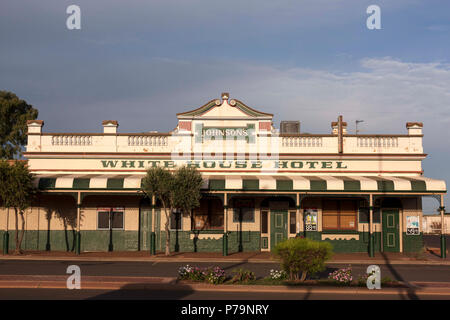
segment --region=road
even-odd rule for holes
[[[178,268],[187,264],[180,262],[133,262],[69,261],[46,261],[24,260],[0,260],[0,275],[66,275],[66,270],[69,265],[78,265],[81,270],[81,275],[98,276],[142,276],[165,277],[176,277]],[[388,277],[394,280],[407,282],[412,281],[450,282],[450,266],[430,265],[380,265],[381,271],[381,277]],[[231,275],[233,270],[239,268],[243,268],[253,271],[258,278],[266,277],[271,269],[279,269],[278,263],[229,263],[191,263],[189,264],[204,267],[218,265],[225,269],[226,273]],[[368,265],[357,265],[352,265],[353,275],[357,277],[364,274]],[[325,271],[317,276],[325,277],[336,268],[343,267],[349,265],[329,265]]]

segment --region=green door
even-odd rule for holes
[[[272,210],[271,213],[271,226],[270,237],[271,251],[276,245],[276,244],[287,239],[287,210],[275,210],[277,211]]]
[[[143,251],[148,251],[150,248],[150,234],[152,230],[151,219],[151,214],[152,212],[150,208],[141,208],[140,211],[140,250]]]
[[[383,252],[400,252],[399,235],[399,213],[398,209],[383,209],[382,214],[383,239]]]

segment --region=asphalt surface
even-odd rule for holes
[[[51,261],[21,260],[0,260],[0,275],[67,275],[66,270],[69,265],[76,265],[80,267],[81,271],[81,276],[85,275],[92,276],[122,276],[153,277],[177,277],[179,267],[186,265],[186,263],[178,262],[134,262],[90,261]],[[440,265],[380,265],[381,271],[381,277],[388,277],[393,280],[409,282],[412,281],[450,282],[450,266]],[[228,275],[232,275],[233,270],[241,268],[253,271],[258,279],[268,276],[271,269],[280,269],[279,264],[275,263],[250,263],[242,262],[238,263],[228,262],[226,263],[189,263],[200,267],[215,266],[217,265],[223,268]],[[366,273],[367,265],[352,264],[353,275],[357,277]],[[328,274],[338,268],[348,266],[346,265],[333,264],[328,266],[326,270],[315,277],[319,277],[326,278]]]
[[[435,248],[440,248],[441,240],[441,236],[439,235],[423,235],[423,241],[425,246]],[[446,235],[446,248],[449,249],[450,247],[450,236],[448,235]]]
[[[309,292],[299,293],[279,292],[275,293],[265,292],[224,292],[181,290],[169,290],[165,291],[159,290],[138,290],[126,289],[110,291],[111,290],[78,290],[56,289],[0,289],[0,300],[14,300],[18,299],[25,300],[51,300],[55,299],[62,300],[79,300],[83,299],[96,300],[112,300],[116,299],[121,300],[223,300],[227,301],[236,300],[253,300],[257,301],[268,300],[450,300],[450,295],[410,293],[402,293],[374,294],[375,295],[365,294],[357,295],[350,293],[331,293]]]

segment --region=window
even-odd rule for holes
[[[124,208],[102,208],[98,210],[98,229],[102,229],[107,230],[113,229],[119,230],[124,229]]]
[[[357,217],[356,202],[353,200],[323,200],[322,219],[322,227],[325,231],[326,229],[333,230],[356,230],[357,224]]]
[[[296,211],[290,211],[289,222],[289,233],[294,234],[296,233]]]
[[[362,223],[369,223],[369,208],[361,207],[363,208],[359,208],[359,222]],[[380,208],[374,208],[373,213],[373,222],[375,223],[379,223],[381,222],[380,215]]]
[[[268,233],[268,211],[261,211],[261,233],[265,234]]]
[[[254,209],[252,208],[234,208],[233,221],[234,223],[243,222],[247,223],[250,222],[254,222]]]
[[[111,214],[112,228],[113,229],[123,229],[124,227],[124,212],[122,211],[111,211],[110,216]]]
[[[109,211],[99,211],[98,214],[98,229],[109,229],[109,221],[110,223]]]
[[[254,204],[252,200],[242,199],[240,199],[233,202],[234,209],[233,212],[233,222],[235,223],[242,222],[246,223],[250,222],[254,222],[255,220]]]
[[[192,230],[223,230],[224,222],[224,210],[223,205],[221,200],[216,198],[204,198],[200,200],[200,207],[194,210],[194,216]]]
[[[323,202],[322,215],[323,219],[322,221],[322,225],[323,229],[339,229],[339,222],[338,224],[339,216],[339,201],[336,200],[332,201],[328,200]]]
[[[182,228],[182,217],[181,212],[177,211],[173,211],[171,215],[170,216],[170,229],[173,230],[181,230]]]

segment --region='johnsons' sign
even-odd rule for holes
[[[203,131],[203,135],[209,137],[221,137],[219,136],[226,137],[246,137],[250,134],[249,133],[246,128],[204,128]]]
[[[135,160],[100,160],[101,162],[102,168],[121,169],[145,169],[153,167],[175,168],[179,166],[183,166],[194,167],[198,169],[215,169],[222,170],[231,169],[266,170],[312,170],[347,169],[346,163],[342,161],[338,161],[292,160],[220,160]]]
[[[229,128],[221,127],[203,127],[203,124],[196,124],[194,134],[196,143],[201,143],[206,140],[245,140],[249,143],[255,143],[255,128],[254,124],[249,124],[245,127],[233,127]]]

